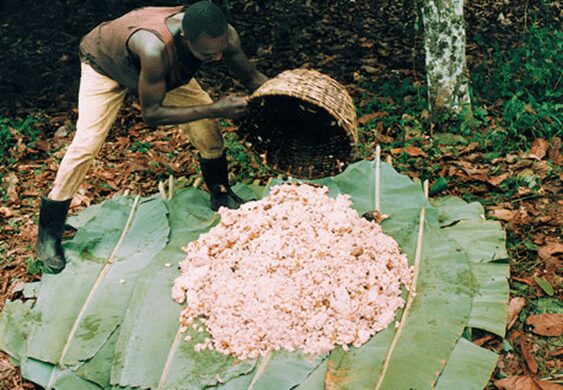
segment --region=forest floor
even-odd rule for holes
[[[488,388],[543,389],[548,385],[541,381],[561,383],[563,344],[560,336],[546,336],[526,322],[530,316],[544,324],[563,312],[561,294],[563,202],[561,192],[563,158],[561,154],[562,121],[561,92],[562,34],[559,28],[563,9],[559,2],[535,1],[518,2],[481,0],[466,2],[467,58],[472,84],[473,117],[462,118],[458,125],[436,131],[427,109],[423,49],[412,2],[351,0],[262,2],[257,0],[232,0],[232,23],[239,32],[244,49],[259,69],[271,77],[286,69],[305,67],[320,70],[346,85],[358,107],[361,158],[373,158],[376,143],[381,145],[384,158],[391,158],[396,169],[413,178],[430,180],[431,196],[455,195],[483,204],[488,218],[500,220],[506,230],[510,269],[511,307],[509,315],[516,319],[504,338],[477,331],[472,335],[473,342],[500,353],[500,359]],[[47,2],[5,0],[0,3],[2,14],[0,44],[0,193],[0,309],[19,283],[41,278],[41,267],[34,261],[33,248],[37,227],[39,196],[48,192],[60,161],[73,136],[77,114],[77,93],[80,67],[77,52],[80,37],[111,14],[97,3],[66,0]],[[180,186],[193,185],[200,176],[195,150],[174,126],[149,128],[142,121],[138,100],[129,95],[94,166],[72,202],[71,213],[125,191],[147,195],[158,191],[158,182],[173,175]],[[223,121],[232,181],[265,184],[272,172],[238,143],[234,125]],[[241,84],[231,77],[223,64],[203,68],[196,76],[214,99],[227,94],[245,94]],[[34,384],[24,381],[5,355],[0,355],[0,389],[34,388]],[[146,1],[128,1],[116,14],[150,3]],[[151,5],[174,3],[154,0]]]

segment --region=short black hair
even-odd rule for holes
[[[214,38],[222,36],[227,30],[227,22],[225,17],[220,8],[218,7],[210,1],[204,0],[189,6],[185,12],[182,23],[182,27],[185,37],[191,41],[195,41],[203,32]]]

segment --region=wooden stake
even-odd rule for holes
[[[168,376],[173,359],[176,352],[177,351],[182,334],[180,328],[177,332],[168,354],[157,389],[159,390],[164,389],[164,385]]]
[[[159,192],[161,196],[162,200],[167,200],[166,196],[166,192],[164,187],[164,183],[161,181],[159,181],[158,186]]]
[[[169,175],[168,186],[168,200],[172,200],[172,199],[174,195],[174,177],[173,175]]]
[[[249,385],[248,390],[253,390],[254,386],[265,370],[271,358],[272,353],[270,352],[262,359],[259,365],[256,370],[256,373],[253,378],[250,384]]]
[[[401,320],[385,356],[384,363],[381,370],[375,389],[379,390],[385,377],[386,372],[388,368],[389,362],[399,339],[411,309],[414,297],[416,296],[416,287],[420,266],[424,225],[425,217],[425,210],[423,207],[420,212],[420,219],[414,265],[414,274],[404,310],[401,317]]]
[[[380,145],[376,145],[375,166],[375,211],[381,212],[380,211],[380,168],[381,150]]]

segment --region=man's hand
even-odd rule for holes
[[[232,96],[228,96],[223,98],[212,104],[212,109],[215,117],[228,118],[232,119],[237,118],[244,114],[246,110],[247,106],[247,99],[240,97]]]

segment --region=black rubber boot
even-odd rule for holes
[[[228,180],[228,174],[227,163],[225,153],[221,157],[210,159],[200,157],[199,160],[203,177],[206,184],[211,194],[211,209],[217,211],[222,206],[232,209],[237,209],[244,201],[231,190]]]
[[[61,243],[65,222],[71,199],[63,201],[57,201],[42,197],[41,201],[39,223],[38,236],[35,250],[37,258],[42,262],[48,272],[54,273],[58,273],[62,271],[66,265],[66,261]]]

